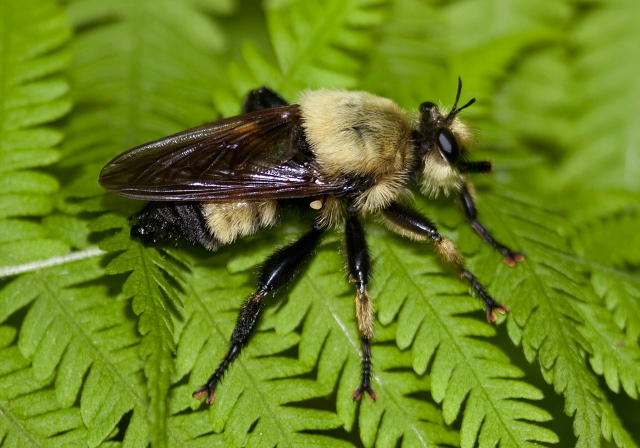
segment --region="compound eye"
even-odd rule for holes
[[[457,163],[460,157],[460,149],[457,140],[453,134],[450,130],[446,128],[442,128],[438,133],[437,137],[438,139],[438,145],[441,152],[445,157],[450,164],[453,165]]]
[[[425,102],[420,105],[419,109],[422,115],[423,114],[431,114],[431,110],[437,109],[437,105],[435,103],[431,102]]]

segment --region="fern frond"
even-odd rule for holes
[[[124,1],[106,3],[98,1],[70,1],[67,10],[74,25],[83,28],[74,42],[75,62],[71,69],[71,83],[75,90],[78,104],[85,112],[73,116],[67,128],[68,138],[63,147],[64,155],[60,165],[76,175],[66,181],[64,198],[83,198],[102,197],[104,192],[95,181],[105,161],[131,147],[214,119],[216,115],[210,104],[208,88],[215,83],[215,62],[210,56],[225,45],[223,37],[213,21],[206,17],[188,2]],[[71,199],[60,204],[72,213],[79,211]],[[184,26],[176,17],[189,18],[189,26]],[[92,209],[101,209],[99,199]],[[83,202],[84,210],[90,204]]]
[[[3,368],[0,377],[0,400],[4,400],[3,413],[10,415],[15,429],[26,432],[35,443],[59,444],[89,442],[96,445],[118,433],[117,426],[125,413],[133,411],[127,437],[145,440],[147,427],[139,424],[140,418],[144,421],[145,405],[140,399],[140,372],[142,365],[137,354],[139,337],[136,332],[134,323],[126,318],[128,304],[122,300],[105,303],[106,284],[87,287],[103,275],[99,257],[51,268],[43,272],[26,274],[10,282],[0,293],[0,322],[4,320],[26,305],[30,305],[20,328],[19,339],[2,350]]]
[[[634,25],[640,18],[640,5],[632,1],[611,2],[596,2],[594,7],[580,22],[572,36],[576,49],[575,69],[576,73],[575,88],[578,106],[571,135],[574,139],[573,153],[563,164],[558,177],[560,187],[572,186],[577,179],[590,179],[590,187],[621,188],[636,192],[640,190],[640,139],[635,118],[640,112],[637,100],[640,90],[640,81],[637,76],[640,66],[638,59],[627,55],[640,45],[640,37]]]
[[[275,62],[261,51],[257,43],[249,41],[242,46],[243,61],[232,61],[228,70],[237,96],[230,100],[228,92],[216,89],[215,94],[216,104],[225,116],[236,114],[238,101],[250,90],[262,85],[267,85],[278,90],[291,99],[303,89],[321,87],[354,88],[362,71],[363,54],[371,47],[374,28],[383,21],[386,0],[313,0],[280,3],[275,1],[269,2],[266,11],[269,34],[275,57]]]
[[[215,369],[227,350],[229,338],[241,303],[253,288],[247,285],[247,274],[229,276],[226,265],[233,252],[223,250],[211,261],[194,268],[188,291],[189,300],[185,304],[185,324],[181,331],[177,349],[176,372],[173,381],[181,385],[173,389],[171,424],[183,427],[190,421],[198,421],[203,413],[207,414],[214,431],[225,431],[220,435],[207,435],[212,430],[209,425],[200,426],[197,430],[185,434],[185,443],[200,433],[213,441],[222,438],[230,446],[289,446],[297,444],[320,444],[321,431],[339,427],[341,422],[332,412],[307,406],[298,409],[293,402],[316,399],[328,392],[306,377],[311,367],[286,354],[298,345],[299,338],[295,333],[275,334],[269,321],[269,312],[240,358],[231,367],[219,387],[212,413],[201,411],[189,414],[184,412],[197,403],[191,396],[192,392],[203,384]],[[325,438],[325,446],[342,446],[329,438]],[[187,384],[183,384],[183,377],[190,373]],[[314,430],[313,434],[300,433],[301,430]]]
[[[640,334],[640,287],[638,278],[619,271],[605,268],[598,266],[592,278],[592,282],[596,291],[605,301],[607,307],[613,314],[613,320],[619,327],[624,329],[629,338],[633,340],[637,340]]]
[[[594,350],[591,360],[594,370],[599,374],[603,374],[609,388],[615,392],[619,392],[621,383],[625,393],[637,399],[640,377],[640,349],[637,341],[640,334],[640,277],[624,269],[639,262],[637,247],[638,195],[621,191],[601,190],[588,195],[581,206],[582,212],[573,218],[576,225],[573,247],[580,256],[577,265],[591,270],[591,283],[607,310],[593,309],[584,310],[592,326],[588,339],[592,342]]]
[[[0,229],[0,277],[0,313],[0,446],[208,447],[213,446],[437,446],[522,447],[557,442],[569,446],[556,418],[563,411],[531,384],[539,367],[545,380],[562,396],[580,447],[636,447],[629,421],[640,391],[640,281],[637,274],[637,196],[637,133],[633,133],[636,61],[627,57],[638,38],[635,2],[591,3],[587,10],[567,1],[523,2],[381,0],[269,0],[264,8],[232,10],[234,0],[70,0],[64,3],[76,33],[70,38],[74,55],[67,85],[59,76],[67,67],[65,23],[52,1],[0,2]],[[411,244],[372,223],[366,223],[375,269],[372,292],[379,322],[372,349],[377,402],[354,403],[350,396],[360,377],[360,346],[353,308],[354,292],[342,269],[340,236],[328,231],[317,256],[289,290],[269,299],[256,333],[219,386],[216,404],[208,407],[191,396],[223,358],[241,302],[253,290],[254,270],[274,246],[304,232],[304,227],[286,218],[282,226],[225,247],[210,257],[200,250],[146,249],[129,239],[126,219],[140,204],[106,195],[97,184],[98,171],[111,157],[135,145],[217,118],[210,91],[222,116],[237,114],[241,95],[265,83],[292,100],[301,89],[320,87],[366,89],[390,97],[413,111],[421,100],[451,104],[458,74],[465,82],[464,94],[480,99],[468,115],[490,143],[498,143],[494,181],[513,194],[479,194],[481,218],[502,242],[527,252],[527,262],[507,269],[450,208],[440,208],[440,202],[417,198],[418,203],[467,254],[469,266],[497,299],[510,305],[506,328],[532,365],[506,356],[508,342],[494,339],[495,329],[483,321],[480,303],[435,262],[428,245]],[[589,193],[533,199],[570,182]],[[63,124],[66,137],[45,125],[67,113],[70,95],[77,105]],[[215,20],[217,14],[234,14],[220,27]],[[99,239],[109,252],[105,255],[93,246]],[[627,412],[608,389],[623,396]],[[225,55],[240,56],[229,66]]]
[[[380,320],[384,323],[397,319],[399,328],[396,339],[400,347],[412,346],[414,370],[424,372],[431,363],[431,393],[437,402],[442,403],[445,421],[452,423],[462,412],[462,405],[466,401],[465,411],[462,415],[461,446],[470,448],[478,440],[481,446],[493,446],[499,442],[503,446],[532,446],[539,442],[553,443],[558,440],[554,433],[531,422],[545,422],[551,418],[547,412],[525,401],[542,399],[540,391],[520,380],[524,373],[509,363],[508,359],[499,349],[480,339],[494,335],[494,330],[487,324],[463,315],[480,308],[478,301],[467,295],[465,285],[445,273],[425,252],[432,252],[424,246],[402,248],[402,243],[390,239],[372,248],[377,254],[376,266],[385,277],[377,279],[375,293],[378,298]]]
[[[329,251],[318,253],[318,259],[293,290],[286,305],[281,310],[276,321],[276,330],[283,332],[295,325],[297,316],[304,315],[299,354],[300,359],[310,365],[318,363],[318,379],[323,382],[328,394],[337,380],[335,401],[338,415],[347,429],[351,429],[357,418],[360,429],[360,437],[365,446],[394,446],[400,438],[417,446],[438,446],[456,443],[457,435],[447,428],[433,404],[425,400],[429,385],[424,378],[411,371],[409,353],[400,354],[398,350],[385,344],[389,339],[389,335],[376,340],[371,352],[374,362],[374,375],[373,386],[378,396],[376,403],[362,401],[359,414],[351,396],[360,379],[361,364],[359,339],[354,313],[354,292],[340,268],[343,262],[334,243],[329,245]]]
[[[467,0],[453,3],[442,9],[443,17],[443,42],[452,54],[448,58],[454,73],[470,80],[469,87],[472,92],[476,87],[482,92],[493,92],[499,89],[500,84],[506,81],[510,75],[510,68],[521,57],[529,52],[532,47],[548,45],[557,40],[572,17],[572,3],[566,0],[550,3],[534,3],[518,0],[505,4],[498,1],[485,2],[476,0]],[[492,96],[479,98],[479,103],[489,106]]]
[[[98,172],[106,161],[127,148],[214,119],[215,115],[209,100],[209,86],[215,82],[213,53],[220,52],[225,46],[224,36],[215,23],[195,2],[154,1],[80,2],[71,1],[67,9],[72,21],[80,30],[74,44],[76,58],[70,75],[79,106],[85,113],[73,115],[67,127],[69,137],[63,149],[65,158],[60,164],[71,177],[65,178],[65,186],[59,202],[60,208],[69,213],[118,208],[128,215],[136,205],[122,201],[106,204],[103,191],[97,184]],[[144,433],[128,432],[123,437],[145,444],[148,436],[157,448],[172,443],[173,436],[166,426],[168,414],[167,399],[174,359],[173,312],[180,310],[179,285],[168,278],[180,279],[180,274],[169,260],[154,249],[147,249],[129,240],[127,220],[106,216],[92,224],[94,230],[116,232],[104,243],[108,250],[120,252],[108,265],[107,272],[113,274],[130,273],[123,285],[123,293],[132,299],[133,311],[139,316],[138,329],[142,338],[137,348],[142,359],[147,383],[146,393],[150,400],[148,407],[133,412],[131,420]],[[95,396],[87,396],[81,405],[96,421],[118,419],[131,410],[120,405],[115,397],[103,406]]]
[[[60,10],[53,1],[29,0],[25,3],[5,2],[0,3],[0,34],[2,38],[0,45],[0,249],[0,266],[10,266],[63,254],[68,251],[68,245],[50,236],[35,220],[26,218],[38,218],[51,212],[53,208],[53,194],[58,190],[58,183],[52,175],[36,170],[56,162],[60,156],[57,146],[63,137],[61,133],[45,126],[67,114],[72,106],[67,94],[69,85],[60,77],[60,73],[69,63],[69,54],[62,49],[71,35]]]
[[[495,81],[503,81],[509,74],[508,68],[532,46],[546,44],[564,27],[571,16],[570,2],[555,2],[552,7],[544,3],[511,2],[507,5],[497,2],[482,2],[474,0],[459,1],[448,4],[431,4],[414,0],[392,2],[389,20],[380,28],[380,42],[370,55],[371,67],[363,84],[374,89],[384,88],[382,93],[396,98],[407,107],[416,108],[416,101],[431,100],[444,100],[452,97],[456,78],[460,75],[465,82],[465,93],[470,96],[476,96],[476,92],[488,93],[496,91]],[[481,116],[491,104],[492,95],[480,96],[478,103],[468,113]]]
[[[597,219],[581,222],[576,230],[577,236],[576,247],[584,258],[604,266],[624,267],[626,265],[636,266],[640,264],[640,236],[637,230],[640,226],[640,211],[637,207],[638,202],[630,204],[628,208],[617,213],[612,213]]]
[[[505,297],[512,311],[507,325],[511,338],[522,345],[526,357],[531,361],[538,358],[544,378],[566,399],[565,412],[574,417],[574,431],[578,438],[578,447],[599,447],[601,435],[622,447],[634,447],[633,442],[586,362],[587,353],[593,356],[592,363],[597,367],[603,357],[618,360],[617,364],[607,367],[606,376],[612,377],[612,370],[638,364],[634,347],[621,354],[614,354],[608,343],[622,334],[606,322],[611,319],[582,273],[582,269],[574,263],[565,238],[559,229],[567,228],[568,224],[557,212],[543,208],[533,201],[512,195],[507,197],[484,197],[484,215],[489,216],[491,221],[502,222],[505,229],[509,229],[507,241],[527,252],[527,262],[521,266],[528,272],[522,277],[511,276],[503,278],[499,268],[495,276],[502,279],[492,284],[494,294]],[[510,202],[509,208],[502,208],[500,215],[491,217],[505,199]],[[618,371],[625,379],[627,374]]]
[[[144,370],[147,381],[147,391],[151,400],[148,411],[155,445],[160,446],[166,443],[166,420],[168,412],[166,401],[173,369],[173,355],[175,351],[173,336],[173,318],[171,310],[180,310],[181,304],[175,285],[170,283],[169,278],[175,283],[181,281],[181,274],[171,263],[156,250],[143,248],[139,242],[130,239],[126,220],[110,215],[104,215],[91,225],[93,231],[107,231],[113,229],[118,229],[114,235],[103,240],[100,247],[105,250],[118,252],[117,256],[107,265],[106,272],[113,275],[131,272],[122,286],[122,291],[126,298],[132,298],[132,311],[139,316],[138,330],[142,336],[138,354],[144,362]],[[107,415],[114,411],[110,410]]]
[[[547,190],[553,187],[556,179],[553,166],[546,166],[543,162],[548,159],[561,157],[574,143],[572,133],[567,130],[572,128],[575,112],[572,108],[572,92],[565,87],[572,84],[573,75],[566,50],[558,45],[549,45],[522,59],[510,74],[503,87],[496,92],[494,112],[495,119],[492,124],[490,143],[503,147],[504,157],[510,157],[510,165],[514,169],[514,177],[527,180],[535,176],[536,189]]]
[[[583,330],[586,339],[590,341],[593,350],[593,354],[590,359],[594,371],[599,375],[603,375],[608,387],[616,393],[620,392],[620,385],[631,398],[638,398],[640,389],[640,349],[637,343],[637,339],[624,334],[620,327],[615,323],[611,314],[601,309],[595,309],[591,307],[581,307],[590,325]],[[627,286],[632,294],[631,297],[640,297],[639,282]]]

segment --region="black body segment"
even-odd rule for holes
[[[347,212],[345,235],[346,239],[347,257],[350,279],[356,286],[356,296],[355,305],[362,350],[362,373],[360,385],[356,389],[351,397],[355,400],[360,400],[363,394],[367,393],[371,400],[375,401],[377,396],[371,386],[371,377],[372,371],[370,342],[373,337],[374,316],[372,304],[366,288],[367,288],[371,274],[371,262],[363,225],[359,222],[356,208],[350,207]]]
[[[300,271],[306,262],[310,260],[316,249],[323,231],[322,227],[314,225],[312,229],[295,242],[278,250],[266,259],[261,267],[257,282],[257,290],[246,299],[242,307],[233,332],[231,338],[229,350],[216,370],[205,384],[193,393],[194,397],[199,399],[206,396],[206,402],[212,404],[215,400],[215,388],[227,369],[240,353],[242,348],[248,341],[250,336],[256,325],[263,304],[263,300],[269,293],[274,294],[282,287],[291,281]]]
[[[510,266],[515,266],[517,262],[524,261],[525,257],[524,253],[512,250],[504,245],[498,242],[484,225],[477,219],[477,212],[473,197],[470,192],[470,188],[469,184],[465,183],[460,187],[460,201],[466,217],[471,226],[483,239],[486,243],[497,250],[503,255],[505,263]]]
[[[130,218],[135,222],[131,229],[131,236],[138,238],[147,246],[162,244],[175,244],[182,239],[197,245],[201,245],[209,249],[217,248],[217,243],[206,227],[205,219],[200,204],[195,202],[149,202],[144,209]]]
[[[384,216],[388,219],[396,226],[411,234],[422,235],[431,239],[435,244],[439,254],[443,260],[453,268],[462,278],[466,280],[482,300],[485,308],[487,319],[490,322],[494,322],[496,318],[495,312],[506,313],[508,309],[490,296],[484,287],[470,271],[466,269],[463,259],[454,244],[448,239],[440,235],[434,223],[411,208],[397,203],[393,203],[383,211]]]

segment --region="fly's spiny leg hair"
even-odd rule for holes
[[[206,395],[206,402],[211,405],[215,400],[215,390],[216,386],[229,366],[238,356],[243,346],[245,346],[255,326],[263,304],[263,299],[269,294],[273,294],[290,281],[298,274],[306,262],[311,259],[320,240],[324,227],[315,224],[312,229],[295,242],[278,250],[266,259],[260,269],[257,281],[257,290],[246,299],[242,307],[232,334],[229,349],[223,360],[207,382],[192,394],[198,400]]]
[[[265,86],[253,90],[248,93],[243,102],[242,109],[242,113],[246,113],[286,105],[288,104],[278,93]]]
[[[377,397],[371,386],[371,357],[370,342],[373,337],[374,315],[372,304],[366,288],[371,275],[371,263],[363,227],[357,216],[357,211],[355,207],[349,207],[347,215],[345,231],[348,263],[350,279],[356,286],[356,297],[355,304],[362,349],[362,375],[360,384],[353,393],[352,398],[359,401],[363,394],[367,393],[373,402]]]
[[[131,236],[140,239],[145,245],[150,246],[167,243],[176,243],[180,240],[184,240],[207,247],[216,246],[215,242],[207,228],[204,216],[198,202],[149,202],[142,211],[133,215],[130,219],[135,222],[131,229]]]
[[[489,295],[485,288],[470,271],[466,269],[462,256],[452,241],[440,235],[435,224],[412,208],[397,203],[393,203],[382,211],[391,230],[415,240],[425,240],[429,238],[433,241],[441,257],[458,272],[460,276],[468,282],[483,301],[488,322],[496,322],[496,311],[503,314],[509,311],[507,307],[499,303]]]
[[[460,191],[460,199],[465,215],[471,226],[484,240],[487,244],[499,251],[504,257],[504,262],[508,265],[514,267],[517,263],[525,260],[525,253],[514,251],[498,242],[477,218],[477,212],[474,199],[472,192],[472,185],[468,183],[462,183]]]

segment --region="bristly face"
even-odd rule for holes
[[[450,190],[458,189],[464,181],[466,173],[485,173],[491,170],[491,162],[469,162],[465,160],[466,150],[465,145],[470,139],[470,132],[466,125],[456,117],[458,113],[475,102],[475,97],[458,109],[458,103],[461,93],[462,83],[459,77],[458,89],[453,107],[447,115],[443,115],[437,105],[431,102],[424,102],[419,106],[420,118],[418,129],[417,148],[418,153],[423,159],[422,173],[423,177],[422,191],[426,194],[434,196],[442,189],[447,195]]]

